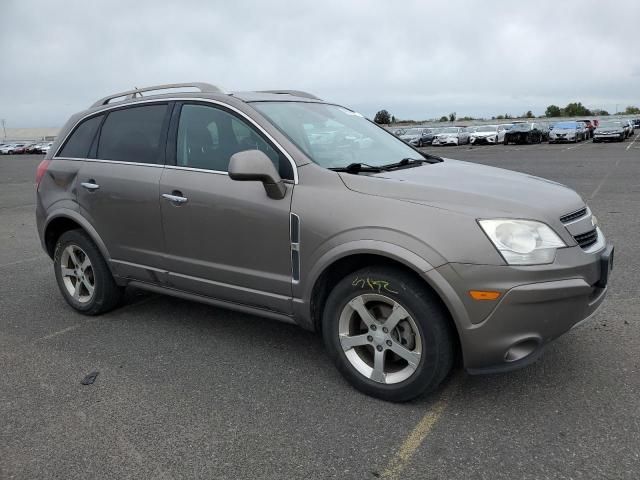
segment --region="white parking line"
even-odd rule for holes
[[[631,147],[637,141],[640,136],[640,134],[638,134],[631,143],[627,146],[625,150],[628,151]]]

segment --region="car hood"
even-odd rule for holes
[[[487,137],[494,136],[498,133],[496,132],[475,132],[471,134],[471,136],[480,137]]]
[[[406,141],[414,140],[419,138],[419,135],[401,135],[399,138]]]
[[[366,175],[340,174],[347,188],[360,193],[390,198],[468,214],[477,218],[502,216],[554,221],[558,221],[559,217],[583,207],[585,203],[576,192],[561,184],[526,174],[446,158],[443,162],[416,167]]]
[[[440,133],[435,136],[442,138],[451,137],[458,137],[459,135],[459,133]]]
[[[623,128],[621,127],[619,128],[597,128],[595,131],[595,133],[618,133],[623,131]]]

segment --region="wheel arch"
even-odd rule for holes
[[[401,271],[422,283],[433,295],[447,316],[452,335],[455,340],[456,355],[461,358],[461,339],[459,327],[454,318],[454,312],[443,298],[441,293],[442,289],[432,285],[428,278],[434,277],[424,275],[425,272],[434,271],[434,267],[424,260],[418,257],[421,262],[413,262],[406,258],[389,251],[364,251],[350,253],[333,258],[331,262],[325,264],[310,286],[306,307],[305,316],[308,320],[308,327],[318,332],[322,332],[322,317],[326,300],[331,290],[331,286],[349,274],[368,266],[378,266],[387,267]]]
[[[106,247],[97,232],[89,222],[77,212],[65,209],[57,212],[47,219],[43,232],[43,244],[48,255],[53,259],[55,252],[55,245],[62,234],[70,230],[79,229],[84,231],[96,245],[100,251],[111,270],[110,256]]]

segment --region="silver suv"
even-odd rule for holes
[[[594,313],[605,297],[613,253],[589,208],[575,191],[557,183],[514,172],[423,154],[352,110],[299,91],[277,91],[226,93],[209,84],[176,84],[139,89],[106,97],[70,119],[37,171],[37,224],[43,247],[54,262],[56,280],[66,301],[76,310],[93,316],[117,307],[127,285],[293,323],[320,333],[338,369],[358,390],[387,400],[404,401],[437,387],[458,359],[471,373],[503,371],[523,366],[537,358],[546,344]]]

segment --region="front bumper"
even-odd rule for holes
[[[588,253],[577,246],[558,250],[554,264],[526,267],[459,264],[452,263],[444,265],[427,274],[428,278],[439,292],[452,313],[459,334],[465,368],[472,374],[508,371],[525,366],[537,359],[546,344],[560,336],[593,314],[604,300],[607,290],[608,275],[613,261],[613,246],[607,246],[595,253]],[[483,290],[498,291],[502,294],[498,300],[484,301],[473,300],[469,294],[469,290]]]
[[[595,134],[593,138],[594,140],[599,141],[619,141],[624,139],[626,134],[622,133],[616,133],[614,134]]]
[[[447,137],[445,138],[435,138],[432,143],[432,145],[458,145],[460,140],[456,137]]]
[[[470,143],[475,145],[484,144],[496,144],[497,142],[497,137],[495,136],[483,137],[485,136],[482,136],[478,137],[471,137],[470,139]]]

